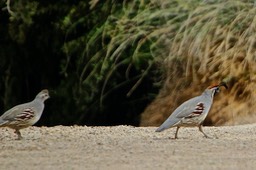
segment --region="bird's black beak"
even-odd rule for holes
[[[228,87],[226,83],[225,82],[222,82],[218,85],[219,87],[224,86],[227,90],[228,88]]]

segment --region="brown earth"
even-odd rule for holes
[[[124,126],[102,127],[72,126],[40,127],[31,127],[21,131],[24,138],[21,141],[15,140],[15,135],[11,129],[1,128],[0,133],[1,148],[0,155],[1,169],[7,170],[12,169],[38,169],[68,169],[135,169],[139,170],[144,169],[230,169],[254,169],[256,165],[256,124],[250,124],[246,125],[213,127],[204,127],[205,132],[215,138],[212,139],[204,138],[197,128],[181,128],[179,132],[179,140],[172,139],[174,135],[175,129],[169,129],[160,133],[153,132],[157,127],[140,127]]]

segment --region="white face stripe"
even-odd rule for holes
[[[213,98],[216,92],[219,92],[219,86],[218,86],[216,87],[215,87],[211,89],[212,91],[212,96],[211,94],[212,98]]]

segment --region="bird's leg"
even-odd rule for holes
[[[175,135],[175,139],[179,138],[178,137],[177,134],[178,136],[178,131],[180,127],[178,126],[177,126]]]
[[[16,128],[15,133],[18,135],[17,140],[21,140],[22,138],[20,131],[17,129]]]
[[[203,132],[202,125],[199,125],[199,131],[203,133],[204,135],[204,137],[208,138],[212,138],[210,137]]]

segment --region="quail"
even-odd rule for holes
[[[160,132],[171,127],[176,127],[175,139],[179,138],[178,137],[178,131],[180,127],[199,127],[199,131],[203,133],[203,134],[206,138],[210,138],[205,133],[202,128],[202,124],[205,119],[206,118],[211,107],[213,102],[213,99],[214,95],[220,91],[220,87],[223,86],[227,89],[229,87],[223,82],[219,83],[221,84],[209,86],[201,95],[190,99],[182,104],[173,111],[173,112],[167,119],[160,127],[156,129],[156,132]]]
[[[47,89],[45,89],[38,93],[33,101],[26,103],[18,105],[5,112],[0,118],[0,127],[8,127],[14,129],[18,137],[17,139],[22,139],[21,132],[20,134],[20,129],[21,129],[34,125],[40,118],[44,109],[44,101],[48,99],[50,97]]]

